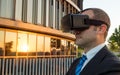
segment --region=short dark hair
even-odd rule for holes
[[[108,33],[108,31],[110,27],[110,19],[108,15],[104,10],[97,8],[88,8],[81,11],[81,13],[82,13],[88,10],[94,11],[93,12],[93,17],[90,19],[93,19],[103,21],[106,23],[107,23],[107,30],[104,35],[104,38],[106,38]]]
[[[92,10],[94,15],[92,18],[92,19],[99,20],[103,21],[108,24],[107,26],[107,30],[109,30],[110,24],[110,19],[107,13],[101,9],[97,8],[88,8],[86,9],[81,11],[81,13],[88,10]]]

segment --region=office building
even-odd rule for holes
[[[76,54],[77,47],[74,43],[75,38],[73,34],[69,33],[66,33],[62,32],[61,27],[61,18],[65,15],[71,13],[76,13],[80,11],[80,9],[77,4],[81,0],[0,0],[0,75],[65,75],[65,74],[73,60],[76,58],[77,52]]]

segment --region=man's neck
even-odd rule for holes
[[[93,48],[105,42],[101,42],[101,43],[94,44],[86,47],[84,49],[85,54],[86,53]]]

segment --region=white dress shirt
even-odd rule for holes
[[[86,53],[87,54],[83,53],[83,54],[87,56],[87,59],[84,63],[81,70],[82,72],[82,70],[89,61],[102,49],[105,45],[105,43],[103,43],[93,48]]]

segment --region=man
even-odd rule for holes
[[[77,68],[80,68],[80,65],[79,64],[82,58],[79,58],[74,61],[71,65],[67,73],[65,74],[67,75],[120,75],[120,62],[118,58],[111,52],[108,49],[105,44],[105,40],[108,32],[108,30],[110,26],[110,20],[108,15],[102,10],[98,8],[90,8],[83,10],[80,14],[89,16],[89,18],[91,23],[89,23],[90,25],[85,28],[84,27],[78,28],[74,28],[73,31],[75,35],[76,39],[76,44],[84,49],[84,51],[83,55],[87,56],[86,57],[86,59],[78,73],[78,74],[76,72]],[[91,21],[91,20],[96,20],[92,22]],[[99,24],[98,20],[99,21],[101,22]],[[98,23],[98,26],[97,24]]]

